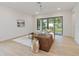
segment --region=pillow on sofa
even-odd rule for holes
[[[52,38],[54,38],[54,33],[52,32],[47,33],[52,35]]]

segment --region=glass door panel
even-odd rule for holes
[[[54,32],[54,18],[48,18],[48,27],[49,31]]]
[[[37,30],[40,30],[40,19],[37,19]]]
[[[42,22],[42,29],[44,32],[47,28],[47,19],[43,19]]]
[[[62,35],[63,33],[63,22],[62,17],[55,17],[55,35]]]

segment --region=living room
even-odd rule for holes
[[[0,50],[1,48],[0,53],[1,51],[0,55],[5,56],[33,56],[31,55],[36,56],[64,56],[62,55],[67,56],[72,56],[70,55],[79,56],[79,51],[78,53],[79,48],[78,46],[79,42],[78,25],[79,8],[79,3],[77,2],[0,2],[0,25],[1,23],[0,28],[1,26],[0,31],[0,47],[1,45]],[[40,41],[41,40],[34,41],[34,43],[33,41],[30,34],[32,34],[35,33],[37,38],[38,33],[41,34],[47,34],[52,33],[53,40],[54,42],[52,43],[50,48],[48,52],[41,50],[38,48],[41,46],[38,41]],[[33,42],[35,45],[33,47]],[[48,36],[43,36],[46,37]],[[32,49],[34,48],[35,50]],[[5,48],[6,46],[6,50]],[[45,47],[44,48],[45,50]]]

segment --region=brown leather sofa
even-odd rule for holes
[[[49,51],[54,41],[54,39],[51,34],[35,34],[37,35],[33,36],[39,40],[39,49],[47,52]]]

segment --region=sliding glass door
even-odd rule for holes
[[[63,17],[61,16],[57,17],[53,17],[45,18],[41,18],[37,19],[37,30],[45,31],[48,30],[52,32],[56,35],[63,35]]]

